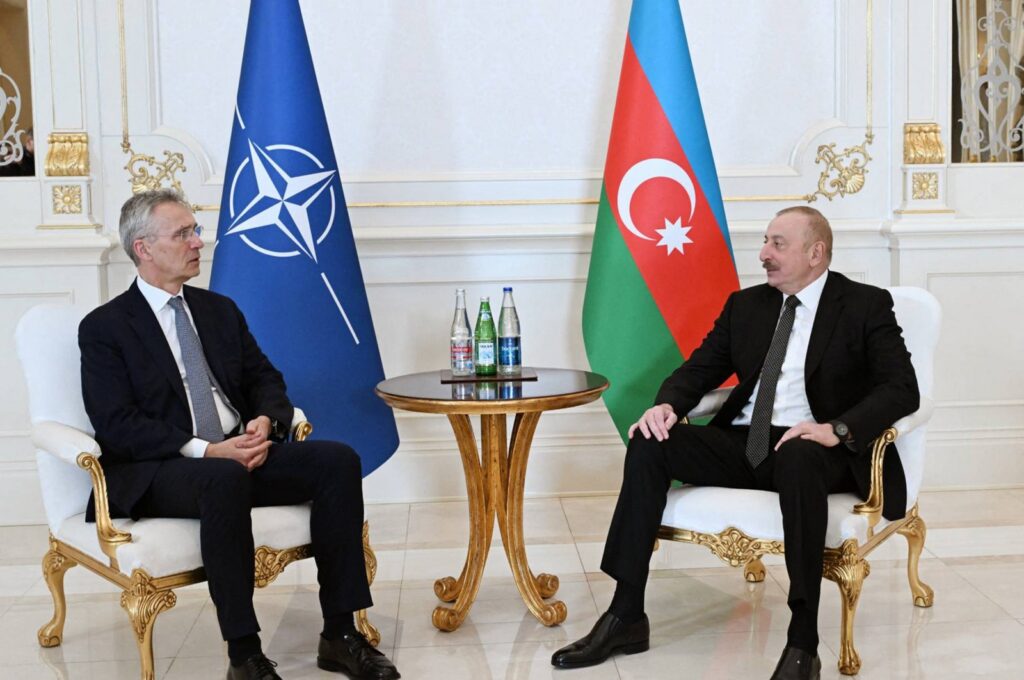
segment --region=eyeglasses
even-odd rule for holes
[[[204,226],[196,224],[196,225],[185,227],[177,231],[167,235],[172,241],[182,242],[183,243],[189,241],[194,236],[201,237],[204,230]]]

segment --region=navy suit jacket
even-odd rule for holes
[[[805,362],[805,390],[814,419],[821,424],[837,419],[847,424],[854,438],[857,451],[849,454],[849,464],[863,499],[870,491],[871,442],[896,421],[919,408],[919,393],[915,372],[894,314],[892,297],[886,290],[852,281],[837,272],[829,272],[814,320]],[[765,284],[732,293],[707,337],[690,358],[664,381],[654,403],[669,403],[681,418],[699,403],[700,399],[735,373],[740,381],[710,425],[728,427],[751,398],[781,312],[783,293]],[[891,520],[903,517],[906,510],[906,480],[896,447],[890,445],[883,464],[883,515]]]
[[[136,517],[135,508],[163,461],[181,457],[180,448],[192,438],[192,419],[181,375],[159,323],[135,282],[127,291],[88,314],[79,325],[83,398],[100,446],[112,515]],[[293,407],[287,396],[283,377],[260,350],[236,304],[229,298],[206,290],[184,285],[183,294],[193,318],[209,366],[228,401],[239,412],[243,424],[262,414],[285,425],[292,423]],[[89,502],[87,519],[92,520],[94,508]]]

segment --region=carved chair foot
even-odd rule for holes
[[[380,630],[370,622],[368,617],[367,610],[363,609],[356,612],[356,625],[357,629],[368,641],[373,647],[378,647],[381,639]]]
[[[917,515],[917,506],[911,510],[912,519],[897,531],[905,537],[908,543],[908,562],[907,569],[909,585],[912,592],[914,605],[926,608],[932,606],[934,599],[934,590],[921,580],[919,574],[919,562],[926,536],[926,525],[923,519]]]
[[[39,629],[37,635],[39,643],[42,647],[55,647],[61,644],[66,615],[66,603],[64,589],[64,576],[67,570],[77,565],[76,562],[58,552],[56,545],[51,539],[51,547],[42,560],[42,571],[53,600],[54,612],[51,620]]]
[[[860,594],[864,581],[870,572],[870,566],[859,554],[858,545],[856,539],[849,539],[838,549],[829,549],[825,550],[824,577],[835,582],[840,590],[842,610],[840,650],[838,668],[843,675],[856,675],[860,670],[861,662],[854,645],[853,633],[855,616]]]
[[[744,566],[744,578],[749,583],[760,583],[764,581],[766,577],[766,570],[760,558],[758,557],[747,562]]]
[[[141,680],[153,680],[155,676],[152,640],[153,628],[157,617],[161,612],[176,606],[176,595],[170,590],[160,590],[154,587],[148,573],[136,568],[131,574],[129,587],[122,592],[120,603],[129,616],[135,635],[142,669]]]

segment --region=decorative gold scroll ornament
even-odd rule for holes
[[[127,73],[125,39],[124,0],[117,0],[120,57],[122,140],[121,145],[122,151],[130,156],[124,169],[128,171],[133,194],[166,186],[174,189],[185,197],[185,192],[177,176],[178,171],[183,173],[187,171],[182,153],[164,150],[165,161],[160,162],[152,155],[140,153],[133,150],[129,137],[127,88]]]

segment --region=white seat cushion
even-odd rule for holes
[[[203,566],[200,550],[199,521],[189,519],[148,518],[135,521],[128,519],[114,521],[119,530],[131,532],[132,542],[118,547],[117,554],[119,570],[129,576],[134,569],[143,569],[154,578],[192,570]],[[309,504],[254,508],[251,513],[255,547],[266,546],[278,550],[290,548],[310,543]],[[106,556],[100,549],[95,524],[85,522],[84,512],[65,519],[54,534],[57,539],[93,557],[105,565],[109,562]]]
[[[711,487],[686,486],[669,490],[667,503],[661,525],[708,534],[717,534],[730,527],[735,527],[751,538],[783,541],[782,517],[777,492]],[[867,541],[867,517],[852,513],[853,506],[862,501],[853,494],[831,494],[828,499],[829,513],[825,547],[837,548],[847,539],[853,538],[861,542]],[[883,518],[876,527],[876,532],[890,523]]]

